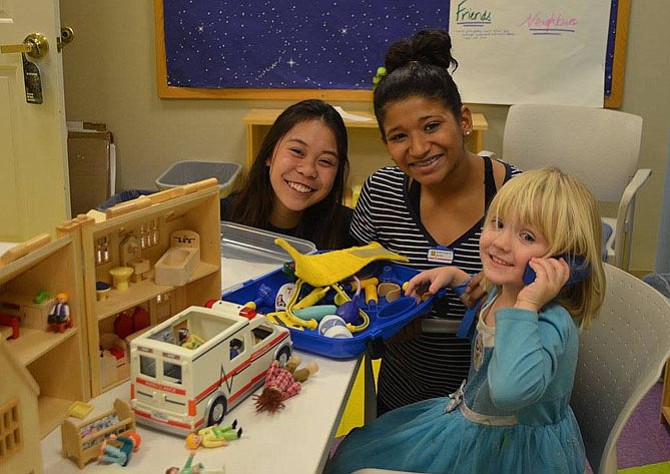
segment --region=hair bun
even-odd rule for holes
[[[401,40],[392,44],[387,51],[385,58],[385,65],[388,75],[396,69],[404,66],[412,60],[412,50],[410,42],[407,40]]]
[[[388,50],[385,57],[385,65],[389,74],[395,69],[402,67],[413,61],[437,66],[448,69],[452,66],[455,70],[458,66],[458,62],[451,55],[452,42],[450,36],[446,30],[440,29],[428,29],[421,30],[414,35],[411,40],[401,40],[391,45]]]

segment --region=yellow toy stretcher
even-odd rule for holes
[[[277,238],[274,242],[288,252],[295,262],[295,275],[313,287],[327,287],[335,284],[352,276],[369,264],[375,261],[383,260],[401,262],[409,262],[408,258],[388,250],[378,243],[373,242],[364,246],[332,251],[320,254],[304,255],[299,252],[283,239]]]

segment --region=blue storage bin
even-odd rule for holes
[[[222,162],[213,162],[193,160],[187,160],[174,163],[159,177],[154,181],[159,190],[164,190],[192,183],[213,177],[217,178],[219,183],[220,195],[223,199],[229,193],[233,183],[242,169],[242,165],[238,163]]]
[[[370,316],[370,325],[362,331],[353,334],[352,338],[333,338],[320,335],[317,330],[304,329],[300,330],[289,327],[294,347],[300,350],[336,359],[347,359],[357,357],[365,351],[369,342],[374,343],[388,339],[399,331],[414,318],[428,314],[432,304],[432,297],[419,303],[413,298],[402,296],[394,301],[388,302],[381,296],[378,303],[365,304],[362,308]],[[273,312],[275,296],[282,285],[292,281],[281,268],[257,279],[247,281],[240,287],[224,292],[221,299],[242,305],[258,299],[262,285],[271,288],[272,294],[256,309],[262,313]],[[387,281],[401,285],[419,272],[417,270],[391,262],[380,262],[377,273],[370,276],[375,276],[382,282]],[[318,304],[328,304],[334,293],[331,289],[326,298]],[[305,285],[308,291],[311,287]]]

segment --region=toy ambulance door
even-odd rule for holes
[[[139,372],[136,376],[136,395],[138,402],[154,408],[150,411],[153,417],[161,421],[167,421],[171,414],[186,416],[189,408],[187,393],[187,389],[191,384],[191,374],[188,361],[182,360],[179,356],[162,351],[156,350],[149,352],[139,351]],[[139,383],[140,379],[149,380],[149,383]]]

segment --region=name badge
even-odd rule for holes
[[[436,247],[428,250],[427,256],[427,260],[432,263],[447,264],[451,264],[454,259],[454,252],[452,249],[445,247]]]

